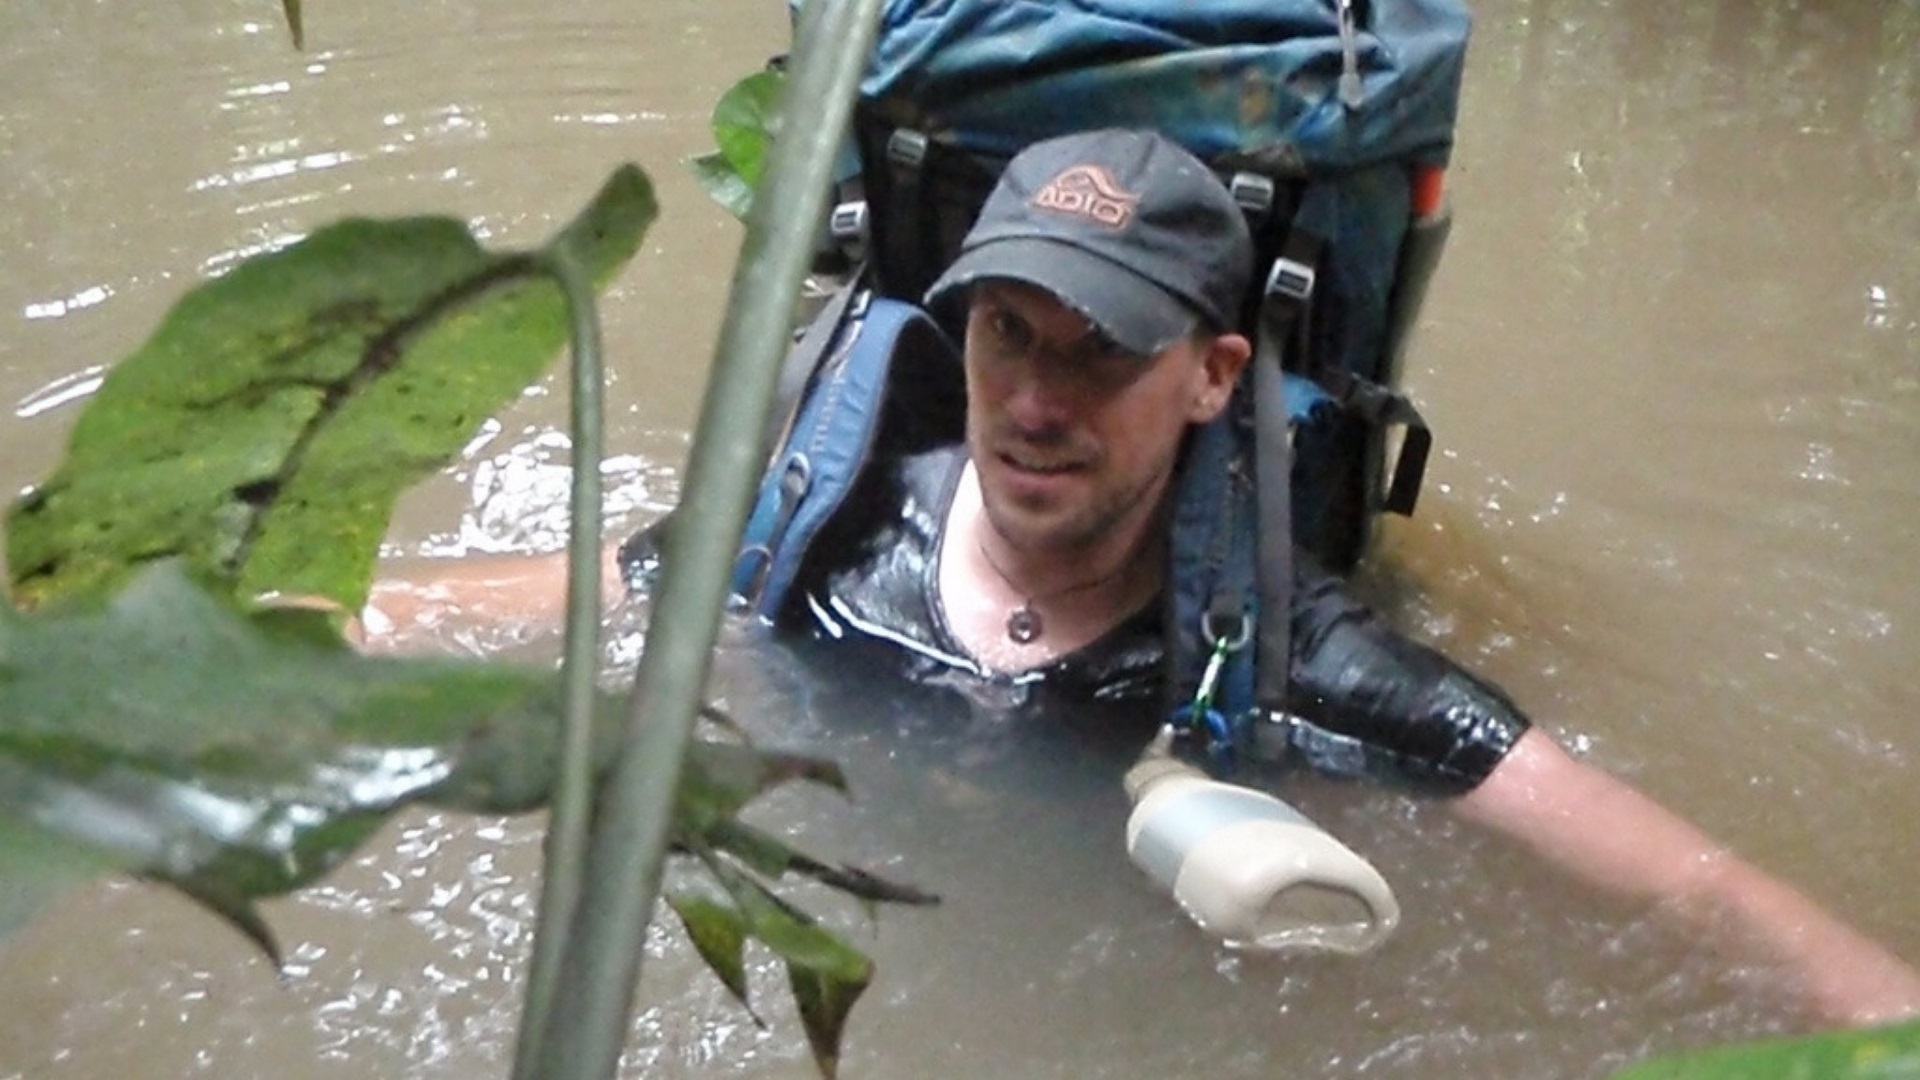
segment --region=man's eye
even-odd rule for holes
[[[1030,344],[1031,335],[1024,323],[1009,312],[996,309],[989,312],[988,322],[989,328],[1004,347],[1016,350],[1023,350]]]

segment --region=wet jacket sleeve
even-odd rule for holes
[[[1316,768],[1343,775],[1390,775],[1429,790],[1461,794],[1483,782],[1531,723],[1502,691],[1430,648],[1404,637],[1365,607],[1344,595],[1335,579],[1302,560],[1297,561],[1292,627],[1293,645],[1286,741]]]

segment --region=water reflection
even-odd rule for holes
[[[1452,192],[1460,217],[1408,370],[1442,447],[1418,520],[1394,529],[1366,584],[1405,624],[1497,677],[1576,749],[1625,773],[1911,957],[1920,957],[1919,878],[1885,824],[1919,817],[1911,660],[1920,650],[1920,587],[1905,570],[1918,538],[1909,464],[1920,457],[1920,67],[1920,4],[1506,0],[1480,4]],[[846,1073],[855,1076],[1596,1076],[1652,1052],[1800,1026],[1800,1017],[1658,921],[1593,898],[1400,793],[1295,778],[1287,796],[1382,867],[1409,913],[1398,937],[1369,961],[1260,961],[1210,945],[1124,860],[1122,797],[1100,753],[961,697],[896,695],[875,678],[746,635],[723,658],[718,694],[767,739],[834,751],[854,772],[856,802],[790,791],[759,810],[762,823],[816,850],[873,864],[944,894],[940,910],[828,915],[880,958],[881,977],[854,1017]],[[706,356],[737,235],[674,165],[706,145],[705,114],[722,87],[784,45],[782,5],[585,4],[560,12],[503,0],[315,8],[314,52],[297,57],[256,3],[199,0],[182,8],[13,4],[0,9],[0,370],[0,489],[41,477],[107,361],[134,349],[185,285],[339,214],[454,213],[501,245],[543,240],[619,158],[644,161],[668,209],[610,302],[613,513],[644,521],[671,503]],[[149,887],[116,882],[90,888],[3,949],[12,978],[0,998],[0,1077],[504,1075],[538,870],[538,824],[420,812],[394,824],[337,877],[269,911],[290,960],[278,975],[212,919]],[[402,559],[558,546],[564,531],[562,401],[542,386],[476,436],[458,463],[401,508],[388,553]],[[768,1029],[754,1026],[672,932],[656,928],[624,1075],[803,1077],[811,1073],[777,966],[757,955],[751,977]],[[452,647],[550,662],[554,641],[447,627]]]
[[[107,369],[107,364],[90,366],[70,374],[64,375],[22,397],[15,406],[14,413],[17,418],[29,419],[47,411],[84,399],[97,390]],[[26,314],[27,318],[52,317],[35,314],[34,305],[29,305]]]

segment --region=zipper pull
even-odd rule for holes
[[[777,499],[771,521],[762,540],[743,548],[736,560],[734,585],[736,593],[754,607],[760,606],[769,582],[775,559],[802,500],[812,485],[810,460],[802,452],[790,454],[784,465],[778,485]]]
[[[1338,82],[1338,94],[1343,104],[1350,109],[1358,108],[1364,100],[1363,84],[1359,72],[1356,18],[1354,8],[1355,0],[1337,0],[1338,23],[1342,52],[1342,72]]]

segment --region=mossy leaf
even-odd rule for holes
[[[497,254],[484,251],[462,223],[444,217],[336,223],[281,251],[258,257],[185,295],[146,344],[114,367],[76,423],[65,458],[54,474],[15,503],[8,515],[7,557],[17,605],[31,608],[55,599],[106,595],[140,565],[174,555],[231,582],[239,595],[283,593],[330,598],[351,611],[363,605],[394,501],[405,488],[439,468],[467,442],[476,426],[533,382],[566,343],[569,325],[562,291],[544,267],[545,252]],[[557,238],[601,286],[632,256],[655,211],[650,185],[630,165],[614,173],[591,204]]]

